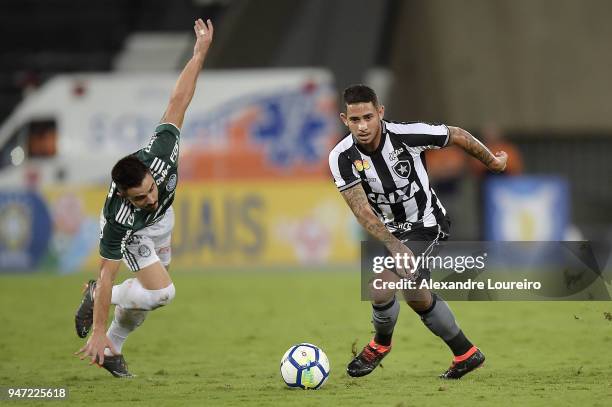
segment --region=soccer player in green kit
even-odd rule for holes
[[[182,71],[173,90],[167,109],[148,145],[144,148],[118,161],[111,171],[112,181],[101,216],[100,251],[101,265],[98,279],[89,281],[75,317],[76,334],[82,338],[86,337],[91,329],[91,335],[85,346],[75,353],[103,367],[116,377],[131,377],[122,352],[122,347],[129,333],[141,325],[149,311],[168,304],[175,297],[175,287],[167,270],[171,259],[171,234],[174,223],[174,213],[172,207],[177,184],[180,131],[186,111],[194,94],[197,80],[213,38],[213,27],[210,19],[205,23],[199,18],[194,24],[196,40],[192,57]],[[113,285],[122,259],[134,276],[117,285]],[[108,313],[111,304],[115,305],[114,319],[106,331]]]

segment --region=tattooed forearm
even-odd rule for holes
[[[495,157],[486,146],[485,146],[468,132],[458,127],[449,127],[450,131],[450,136],[449,145],[457,145],[484,164],[488,167],[495,161]]]
[[[392,251],[396,251],[402,248],[403,244],[391,234],[377,216],[373,212],[368,201],[364,189],[359,184],[340,193],[343,197],[361,225],[365,228],[367,232],[375,238],[384,243],[387,248]]]

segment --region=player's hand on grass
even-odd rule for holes
[[[104,352],[105,348],[109,348],[111,353],[114,355],[118,354],[110,340],[105,333],[96,333],[94,330],[86,345],[73,354],[80,355],[80,359],[90,358],[90,365],[96,363],[101,366],[104,362]]]
[[[495,159],[493,160],[489,166],[489,170],[496,172],[503,172],[506,168],[507,161],[508,157],[507,153],[503,151],[499,151],[494,154],[495,155]]]
[[[194,31],[196,36],[196,42],[194,46],[194,56],[205,56],[212,42],[214,30],[211,20],[209,19],[204,23],[203,19],[199,19],[195,21],[194,27]]]

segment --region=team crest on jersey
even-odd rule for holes
[[[140,245],[138,249],[138,254],[142,257],[149,257],[151,254],[151,250],[145,245]]]
[[[354,162],[355,168],[356,166],[357,171],[362,172],[360,171],[366,170],[370,168],[370,163],[366,160],[355,160]]]
[[[411,171],[411,166],[409,161],[407,160],[401,160],[394,164],[392,168],[396,175],[397,175],[401,178],[407,179],[410,175]]]
[[[169,178],[166,186],[166,190],[169,192],[173,191],[176,187],[177,181],[177,176],[176,174],[172,174]]]

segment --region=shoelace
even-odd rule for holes
[[[377,358],[378,352],[369,346],[366,346],[362,352],[363,357],[366,361],[371,362]]]

